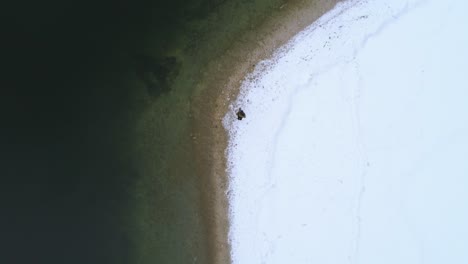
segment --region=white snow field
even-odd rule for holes
[[[403,0],[345,1],[299,34],[269,60],[261,62],[243,84],[241,95],[232,106],[232,111],[241,106],[248,117],[238,122],[230,112],[223,122],[231,135],[228,153],[230,181],[231,256],[234,264],[263,263],[293,264],[298,263],[325,264],[359,263],[363,264],[468,263],[468,0],[407,1]]]

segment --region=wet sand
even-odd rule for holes
[[[229,226],[229,209],[227,192],[229,181],[226,171],[227,166],[225,153],[228,142],[228,134],[222,124],[223,117],[230,111],[229,105],[239,94],[240,84],[247,74],[253,71],[256,63],[271,56],[274,51],[283,45],[296,34],[329,10],[334,7],[338,0],[329,1],[323,0],[311,1],[301,1],[291,1],[272,11],[270,16],[265,19],[262,24],[256,27],[252,27],[241,35],[223,55],[212,61],[207,65],[202,78],[197,87],[197,93],[193,96],[191,108],[192,114],[191,120],[193,129],[192,140],[195,154],[197,175],[199,179],[202,204],[203,219],[206,226],[205,230],[208,241],[210,263],[230,263],[230,247],[228,238]]]

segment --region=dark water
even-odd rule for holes
[[[2,67],[0,119],[0,211],[0,263],[191,263],[196,259],[198,264],[207,262],[203,239],[204,229],[197,205],[197,182],[193,172],[188,112],[192,84],[181,77],[185,75],[189,79],[198,73],[194,70],[184,70],[191,61],[175,55],[178,46],[183,46],[186,54],[197,42],[197,35],[190,35],[189,25],[195,21],[201,21],[227,4],[223,0],[121,1],[17,1],[2,8],[1,62]],[[268,1],[238,1],[235,5],[269,7]],[[254,15],[246,10],[247,19]],[[225,23],[237,24],[232,19]]]

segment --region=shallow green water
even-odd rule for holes
[[[224,52],[240,33],[260,22],[270,10],[282,4],[279,0],[226,1],[206,0],[178,1],[165,2],[151,1],[114,2],[52,1],[23,3],[8,7],[5,17],[9,21],[6,33],[6,46],[1,53],[8,68],[8,77],[2,87],[6,87],[1,106],[1,170],[2,180],[1,205],[3,209],[0,230],[4,252],[0,257],[1,263],[207,263],[207,251],[199,203],[198,184],[195,176],[190,139],[190,100],[204,65]]]

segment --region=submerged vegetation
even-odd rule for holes
[[[172,56],[168,57],[164,57],[158,60],[153,58],[149,56],[136,56],[136,71],[137,75],[144,84],[148,92],[152,96],[159,96],[164,93],[168,92],[173,84],[172,83],[176,77],[179,72],[180,67],[180,63],[178,63],[176,58]]]

